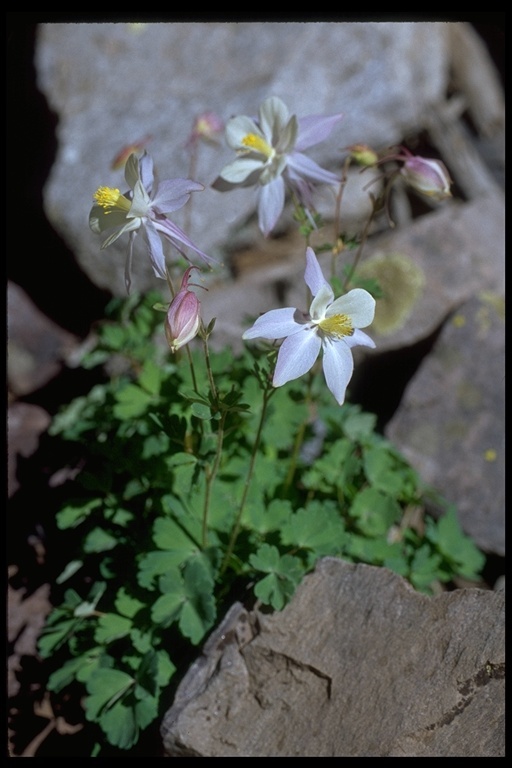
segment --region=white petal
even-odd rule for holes
[[[143,229],[144,238],[148,249],[148,253],[156,276],[163,279],[167,278],[165,258],[163,251],[162,243],[156,230],[149,221],[148,221]]]
[[[136,154],[132,153],[128,158],[125,165],[125,179],[130,189],[134,189],[135,185],[140,179],[139,168],[139,161]]]
[[[269,311],[259,317],[255,322],[252,327],[245,331],[242,338],[247,339],[261,338],[270,340],[283,338],[296,333],[304,328],[305,321],[301,313],[294,308],[282,308]]]
[[[262,170],[264,167],[264,163],[261,159],[244,157],[240,157],[225,166],[220,173],[221,178],[232,183],[240,183],[244,181],[255,171]]]
[[[355,346],[366,346],[372,348],[376,347],[375,343],[367,334],[360,330],[356,328],[351,336],[345,336],[343,340],[351,348]]]
[[[321,341],[315,329],[310,329],[306,328],[301,332],[287,337],[283,342],[280,348],[273,380],[273,384],[277,387],[297,378],[308,372],[314,364],[318,356],[321,345]]]
[[[305,281],[313,296],[315,296],[323,289],[327,288],[330,293],[330,301],[332,301],[334,295],[330,286],[325,279],[315,254],[312,248],[308,247],[306,251],[306,258]]]
[[[152,207],[164,213],[169,213],[178,210],[188,201],[191,192],[204,190],[204,186],[197,182],[187,179],[169,179],[162,182],[158,187],[152,202]]]
[[[375,311],[375,300],[367,290],[363,289],[357,288],[351,290],[346,294],[338,298],[331,304],[326,313],[327,318],[336,314],[344,314],[348,316],[355,328],[360,328],[368,326],[373,322]]]
[[[312,115],[299,119],[299,135],[297,140],[296,149],[301,151],[310,147],[326,139],[330,134],[335,125],[343,118],[343,114],[339,113],[331,116],[317,115]]]
[[[264,140],[264,137],[261,131],[253,120],[247,116],[237,116],[227,121],[226,128],[226,141],[231,148],[236,150],[242,148],[243,148],[242,140],[249,134],[255,134]]]
[[[260,108],[259,113],[261,129],[267,140],[272,144],[278,137],[287,125],[289,118],[289,111],[287,107],[281,99],[277,97],[270,97],[263,102]]]
[[[133,199],[128,216],[131,217],[143,218],[147,216],[151,208],[151,200],[146,190],[141,181],[137,181],[134,187]]]
[[[278,177],[272,181],[260,187],[259,196],[258,214],[259,218],[259,228],[266,237],[272,231],[284,208],[285,194],[285,186],[282,177]]]
[[[352,376],[354,364],[351,352],[344,340],[334,342],[330,341],[326,341],[323,346],[323,368],[327,386],[335,398],[339,405],[343,405],[347,386]]]
[[[340,183],[341,177],[323,168],[310,158],[305,155],[298,152],[294,152],[288,155],[288,166],[294,170],[297,174],[306,178],[314,182],[333,184]]]

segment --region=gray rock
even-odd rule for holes
[[[310,155],[330,168],[340,167],[343,148],[358,141],[383,147],[399,142],[407,132],[416,131],[430,105],[444,97],[449,79],[451,24],[432,22],[324,22],[302,23],[244,22],[240,23],[42,24],[39,29],[36,53],[38,84],[58,116],[59,152],[45,189],[45,210],[50,221],[74,251],[79,262],[94,283],[124,296],[124,244],[116,244],[100,254],[98,237],[88,230],[88,216],[93,193],[99,185],[124,186],[122,171],[109,171],[112,160],[123,146],[150,134],[149,149],[153,155],[161,178],[189,175],[189,156],[184,146],[196,115],[210,108],[225,120],[235,114],[255,114],[262,99],[278,94],[297,115],[344,112],[345,120],[329,140],[312,149]],[[254,208],[253,189],[223,194],[208,188],[233,153],[224,145],[219,149],[202,148],[196,177],[208,187],[194,196],[193,226],[189,233],[199,246],[215,257]],[[142,247],[135,266],[136,287],[143,292],[156,282]],[[176,214],[176,223],[182,225],[185,212]]]
[[[505,340],[504,297],[502,292],[483,291],[461,305],[445,325],[434,347],[407,388],[399,408],[386,429],[387,435],[418,471],[423,479],[430,483],[450,501],[456,504],[461,525],[483,550],[505,555]]]
[[[166,714],[161,728],[166,751],[170,756],[343,757],[495,757],[504,756],[504,593],[465,589],[430,597],[417,593],[400,577],[383,568],[352,564],[326,557],[298,589],[291,603],[280,613],[269,616],[255,611],[247,615],[242,609],[231,612],[200,661],[195,663],[181,684],[174,705]],[[254,627],[252,639],[247,632],[248,624]]]

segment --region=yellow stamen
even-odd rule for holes
[[[98,205],[106,209],[117,209],[128,213],[131,207],[131,202],[115,188],[101,187],[94,193],[93,198]],[[106,215],[111,212],[111,210],[105,210]]]
[[[270,159],[274,156],[275,150],[262,138],[255,134],[247,134],[241,141],[242,145],[261,154]]]
[[[344,337],[353,335],[354,329],[348,316],[343,314],[338,314],[325,318],[317,324],[325,334],[340,339]]]

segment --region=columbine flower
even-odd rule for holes
[[[181,347],[188,343],[197,335],[200,325],[200,303],[195,293],[189,290],[189,286],[190,272],[198,267],[191,266],[185,272],[182,280],[180,289],[172,301],[168,309],[164,328],[167,340],[172,352],[176,352]]]
[[[413,189],[438,201],[451,197],[450,187],[452,182],[447,169],[443,162],[439,160],[425,158],[408,154],[400,172],[402,176]]]
[[[278,97],[271,97],[262,103],[257,121],[245,115],[232,118],[226,124],[226,140],[239,156],[236,160],[225,166],[213,186],[223,192],[235,185],[248,186],[257,185],[259,192],[258,212],[260,229],[266,237],[273,229],[284,207],[286,184],[297,194],[301,203],[310,208],[311,203],[311,182],[335,184],[340,181],[338,176],[322,168],[301,152],[306,149],[326,139],[337,122],[342,119],[341,113],[330,116],[312,115],[298,120]]]
[[[131,282],[131,265],[133,250],[133,241],[137,232],[141,229],[155,274],[159,278],[166,279],[166,267],[160,233],[188,260],[182,246],[192,249],[207,262],[214,261],[195,246],[181,229],[167,218],[167,214],[178,210],[188,201],[191,192],[204,189],[203,185],[189,179],[175,179],[162,181],[154,190],[153,160],[145,151],[139,160],[134,153],[128,158],[125,168],[125,179],[130,190],[122,195],[118,189],[107,187],[100,187],[93,196],[95,202],[89,216],[89,223],[92,230],[98,234],[112,228],[113,232],[102,243],[102,249],[108,247],[124,233],[129,233],[129,242],[125,273],[125,280],[128,292]]]
[[[344,402],[346,389],[353,372],[353,360],[351,348],[357,345],[375,347],[373,340],[359,329],[368,326],[373,321],[375,310],[375,300],[367,290],[356,288],[336,299],[330,285],[325,279],[313,250],[308,246],[306,253],[305,281],[313,297],[308,314],[294,308],[284,308],[269,311],[258,318],[252,327],[243,334],[243,339],[284,339],[280,347],[272,384],[278,387],[307,373],[313,366],[321,350],[324,375],[328,387],[340,405]]]

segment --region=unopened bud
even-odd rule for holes
[[[372,148],[364,144],[355,144],[348,147],[352,159],[358,164],[364,166],[372,166],[376,164],[378,160],[378,155]]]
[[[198,267],[189,267],[186,271],[182,280],[180,291],[176,295],[171,303],[167,312],[165,323],[165,332],[167,340],[172,352],[176,352],[181,347],[187,344],[197,335],[200,325],[200,303],[195,293],[188,289],[190,271]]]
[[[187,142],[187,146],[193,146],[200,140],[212,143],[217,142],[224,128],[224,124],[220,117],[210,110],[196,116],[191,133]]]
[[[423,158],[419,156],[410,156],[405,161],[400,173],[405,180],[413,189],[438,201],[439,201],[451,196],[450,186],[452,182],[447,169],[443,162],[439,160],[429,159]]]

